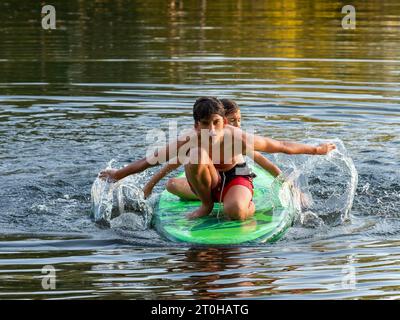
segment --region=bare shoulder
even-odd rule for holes
[[[226,128],[225,134],[228,136],[230,136],[230,140],[231,139],[237,143],[238,141],[245,142],[246,140],[246,136],[241,128],[235,127],[230,125],[226,125],[225,130]]]
[[[226,125],[224,129],[225,129],[225,132],[230,134],[233,135],[241,136],[243,132],[243,130],[237,127],[235,127],[231,125]]]
[[[231,133],[236,131],[234,130],[241,130],[241,129],[228,124],[226,124],[224,128],[225,133],[226,132],[227,132]]]

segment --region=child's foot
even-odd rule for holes
[[[201,207],[193,212],[189,214],[186,215],[187,218],[191,220],[202,217],[207,215],[212,211],[213,207],[209,207],[207,206],[201,205]]]

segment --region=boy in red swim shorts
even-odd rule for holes
[[[253,193],[253,189],[252,178],[255,176],[250,171],[245,162],[237,165],[227,172],[219,172],[220,178],[218,185],[211,191],[214,202],[221,202],[231,187],[237,185],[241,185],[248,188]],[[186,178],[172,178],[168,180],[166,187],[168,191],[186,200],[199,199],[188,182]],[[225,117],[229,125],[240,128],[241,126],[241,114],[239,106],[233,101],[229,99],[221,99],[225,112]],[[149,182],[143,188],[145,198],[147,198],[151,193],[155,185],[170,172],[178,168],[181,164],[167,164],[151,178]],[[264,169],[268,171],[275,177],[281,173],[281,170],[269,160],[258,152],[254,152],[254,161]]]
[[[153,166],[176,159],[174,165],[184,164],[185,173],[189,189],[193,190],[201,202],[201,206],[196,210],[188,215],[189,218],[195,218],[207,215],[213,210],[216,195],[222,197],[224,215],[227,219],[244,220],[252,216],[255,211],[255,206],[252,200],[252,187],[239,183],[235,184],[231,181],[244,182],[240,177],[250,178],[250,172],[246,171],[243,156],[247,155],[254,159],[256,151],[273,153],[324,155],[336,148],[333,143],[325,143],[318,146],[276,140],[251,134],[229,124],[225,114],[224,106],[221,101],[213,97],[203,97],[197,99],[193,107],[194,130],[143,158],[121,169],[111,169],[100,172],[100,178],[115,181],[123,178],[131,174],[139,173]],[[221,187],[221,193],[227,179],[226,175],[234,168],[234,178],[229,182],[232,186],[223,194],[219,194],[212,191]]]

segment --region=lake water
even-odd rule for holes
[[[399,299],[400,292],[400,3],[395,0],[356,3],[356,29],[343,29],[340,1],[180,1],[52,1],[56,9],[56,30],[43,30],[41,26],[41,6],[31,1],[1,1],[0,10],[0,298],[59,299],[86,298],[175,299],[245,298],[271,299]],[[191,110],[195,98],[206,95],[232,98],[241,106],[244,126],[255,127],[258,133],[278,139],[301,141],[308,139],[341,139],[358,170],[358,185],[349,221],[312,228],[298,223],[276,244],[207,248],[167,242],[152,229],[144,230],[124,227],[105,229],[96,226],[91,217],[90,190],[98,172],[113,158],[121,165],[143,157],[146,150],[145,134],[151,128],[168,128],[168,120],[176,120],[181,127],[192,123]],[[42,266],[55,266],[57,281],[55,290],[42,288]],[[149,173],[139,176],[138,184],[142,184],[150,177]]]

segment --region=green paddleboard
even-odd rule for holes
[[[208,216],[192,220],[187,219],[185,215],[197,209],[200,205],[200,201],[191,201],[183,200],[165,190],[161,193],[160,198],[155,210],[153,222],[158,232],[169,240],[196,244],[217,245],[225,245],[247,243],[273,242],[279,239],[293,223],[295,212],[291,199],[289,188],[276,180],[268,172],[257,166],[253,166],[252,171],[258,176],[253,180],[254,188],[254,195],[253,200],[256,207],[255,216],[245,221],[227,221],[223,215],[222,205],[215,203],[213,212]],[[184,178],[184,172],[178,176]]]

